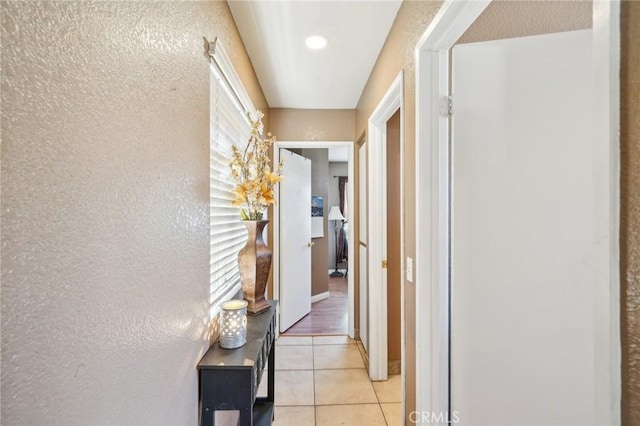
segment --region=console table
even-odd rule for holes
[[[235,410],[239,412],[239,426],[271,425],[273,418],[275,354],[275,314],[277,301],[270,301],[271,308],[257,315],[247,315],[247,344],[237,349],[222,349],[217,342],[207,352],[199,363],[200,426],[211,426],[215,424],[215,412],[219,410]],[[269,363],[268,376],[268,395],[264,397],[256,397],[267,358]],[[218,426],[229,426],[226,424]]]

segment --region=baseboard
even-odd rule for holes
[[[365,366],[367,373],[369,373],[369,360],[368,355],[363,346],[361,340],[358,340],[357,345]]]
[[[395,361],[388,361],[388,375],[397,375],[401,374],[401,363],[400,359]]]
[[[330,295],[329,291],[325,291],[327,292],[320,293],[311,297],[311,303],[313,303],[326,299],[330,297]]]
[[[339,269],[337,270],[343,274],[345,274],[347,270],[345,269]],[[335,271],[335,269],[329,269],[328,271],[329,275]]]

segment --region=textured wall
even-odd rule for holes
[[[415,258],[415,106],[415,68],[414,51],[416,44],[443,3],[435,1],[404,1],[399,10],[393,26],[366,85],[356,110],[356,135],[362,135],[366,130],[367,120],[386,92],[400,71],[404,70],[404,107],[405,168],[404,172],[405,184],[404,217],[405,221],[405,256]],[[406,384],[405,388],[406,406],[406,416],[415,409],[415,287],[408,283],[405,287],[405,328],[406,332],[405,361]],[[406,422],[410,424],[408,416]]]
[[[620,187],[621,195],[620,247],[621,251],[621,294],[622,298],[621,315],[622,361],[622,424],[632,426],[640,425],[640,2],[632,1],[624,1],[621,5],[621,179]]]
[[[2,306],[1,416],[3,425],[153,424],[192,425],[197,423],[197,375],[195,366],[208,344],[209,251],[208,204],[209,71],[202,38],[220,36],[258,108],[267,107],[225,2],[192,3],[186,2],[2,2],[2,195]]]
[[[541,34],[577,30],[591,28],[592,14],[592,1],[584,1],[547,0],[541,1],[501,1],[492,2],[483,12],[469,29],[458,39],[458,44],[527,36]]]
[[[276,108],[270,110],[270,130],[282,141],[354,141],[355,129],[355,110],[325,110]]]
[[[328,230],[327,223],[328,211],[327,202],[328,196],[329,174],[328,149],[301,149],[301,155],[311,160],[312,178],[312,195],[324,197],[325,205],[323,222],[324,232],[324,237],[317,238],[313,238],[314,245],[312,248],[312,290],[311,295],[314,296],[328,291],[329,283],[328,272],[329,264],[327,256],[328,250]]]

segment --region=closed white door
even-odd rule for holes
[[[461,425],[594,425],[594,337],[596,332],[594,264],[594,204],[604,200],[595,200],[594,169],[607,158],[595,158],[592,146],[592,81],[591,30],[461,45],[453,49],[452,207],[451,344],[451,418]]]
[[[280,157],[283,162],[283,179],[280,183],[280,319],[280,331],[284,332],[311,311],[311,161],[299,155],[285,149],[280,149]]]

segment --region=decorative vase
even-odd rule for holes
[[[257,314],[271,308],[265,297],[268,278],[271,265],[272,253],[264,242],[262,235],[264,227],[269,223],[269,220],[245,220],[244,223],[248,231],[248,240],[245,246],[239,251],[238,258],[239,268],[244,299],[248,302],[247,311],[252,314]]]

